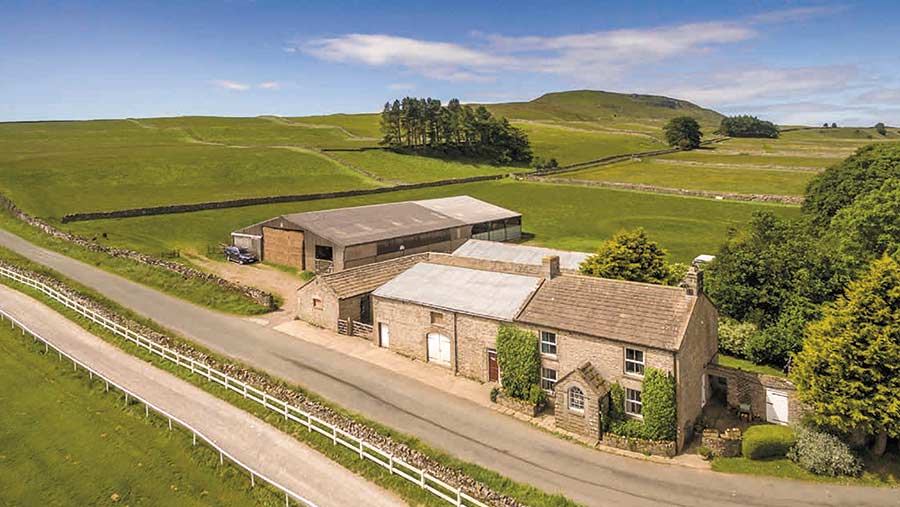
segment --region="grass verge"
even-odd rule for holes
[[[39,505],[107,505],[111,504],[192,507],[223,505],[240,506],[263,505],[283,505],[282,496],[266,487],[251,488],[249,477],[233,466],[218,466],[218,453],[204,446],[192,447],[190,434],[178,428],[169,432],[163,419],[153,416],[145,418],[143,408],[135,404],[125,405],[119,391],[105,392],[102,382],[90,382],[84,370],[74,372],[68,363],[45,356],[43,346],[7,326],[0,327],[0,446],[0,504],[10,506]]]
[[[266,313],[271,309],[258,304],[239,293],[219,286],[213,282],[196,279],[185,278],[176,273],[123,258],[119,258],[88,250],[72,243],[46,235],[32,227],[16,219],[6,212],[0,212],[0,228],[7,230],[37,245],[54,251],[131,280],[162,291],[193,303],[220,311],[242,315],[254,315]],[[278,301],[279,306],[284,302]]]
[[[785,374],[782,370],[766,365],[759,365],[747,360],[719,353],[718,364],[727,367],[749,372],[769,375],[783,378],[787,376]]]
[[[209,392],[250,413],[298,439],[341,465],[380,486],[393,492],[413,505],[432,506],[446,506],[445,502],[398,476],[367,460],[361,460],[356,452],[333,444],[331,440],[296,423],[285,421],[283,417],[219,385],[184,370],[111,333],[103,328],[37,291],[0,277],[0,282],[38,299],[85,329],[124,350]],[[572,507],[579,505],[560,495],[551,495],[532,486],[513,481],[495,472],[474,464],[462,461],[443,452],[432,448],[415,438],[396,431],[345,409],[297,386],[287,384],[264,373],[198,346],[153,322],[122,307],[92,290],[66,278],[52,270],[37,264],[8,250],[0,248],[0,258],[23,268],[53,277],[119,314],[169,336],[207,354],[222,363],[230,363],[266,376],[276,383],[283,384],[322,404],[426,455],[443,465],[454,468],[490,487],[495,491],[510,496],[531,507]]]
[[[743,457],[729,458],[715,458],[712,463],[712,469],[717,472],[763,476],[827,483],[863,486],[896,487],[900,484],[900,457],[886,453],[881,459],[875,459],[870,456],[864,457],[865,471],[859,478],[819,476],[811,473],[786,458],[782,458],[767,460],[751,460]]]

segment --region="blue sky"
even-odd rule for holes
[[[900,126],[900,56],[895,41],[900,2],[875,0],[855,3],[804,1],[528,2],[486,1],[422,2],[328,2],[244,0],[177,2],[57,2],[0,0],[0,120],[115,118],[199,114],[250,116],[265,114],[295,115],[375,111],[387,100],[404,94],[487,102],[528,100],[550,91],[589,89],[661,94],[686,99],[729,113],[751,113],[783,123],[870,125],[878,121]]]

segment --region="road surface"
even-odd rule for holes
[[[193,427],[241,462],[320,507],[340,507],[356,505],[364,498],[367,506],[394,507],[405,505],[402,500],[358,476],[292,437],[239,408],[133,356],[93,335],[45,305],[21,293],[0,285],[0,308],[58,347],[111,380]]]
[[[590,506],[773,506],[796,507],[819,505],[900,506],[900,492],[895,489],[854,487],[722,474],[670,465],[661,465],[601,452],[557,438],[527,424],[371,364],[239,318],[202,308],[40,247],[0,229],[0,244],[87,286],[113,300],[206,347],[304,387],[344,407],[403,432],[414,435],[430,445],[519,481],[529,483],[549,492],[559,493]]]

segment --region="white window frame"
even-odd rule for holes
[[[584,413],[586,402],[584,392],[579,386],[571,386],[567,392],[567,406],[570,411],[578,413]],[[577,392],[577,396],[572,396]]]
[[[642,349],[629,347],[625,347],[623,355],[624,359],[624,370],[625,374],[638,377],[643,377],[644,375],[646,359],[646,352]],[[633,359],[629,359],[628,355],[629,351],[634,352],[634,355],[640,354],[641,360]],[[633,365],[637,371],[629,371],[629,365]]]
[[[552,357],[556,357],[558,350],[558,335],[554,332],[542,330],[540,333],[540,344],[541,354],[545,356]],[[545,341],[545,336],[552,336],[552,342],[548,341]],[[545,352],[545,346],[546,344],[548,349],[552,348],[552,352]]]
[[[541,388],[545,391],[549,393],[553,393],[555,389],[555,385],[558,379],[558,373],[556,369],[541,366]],[[547,372],[552,372],[552,378],[546,375]],[[549,387],[545,387],[545,382],[551,386]]]
[[[629,416],[642,419],[642,391],[638,389],[625,388],[624,411]],[[631,398],[630,396],[633,392],[637,394],[637,400]],[[638,411],[636,412],[632,409],[636,406]]]

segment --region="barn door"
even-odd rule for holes
[[[487,353],[488,355],[488,381],[493,382],[499,381],[499,369],[497,359],[497,354],[496,350],[492,349],[488,349]]]
[[[449,338],[439,333],[428,333],[427,338],[427,350],[429,362],[435,362],[450,366],[450,342]]]
[[[787,392],[766,388],[766,416],[767,422],[784,425],[788,424],[789,415],[788,414],[788,396]]]

